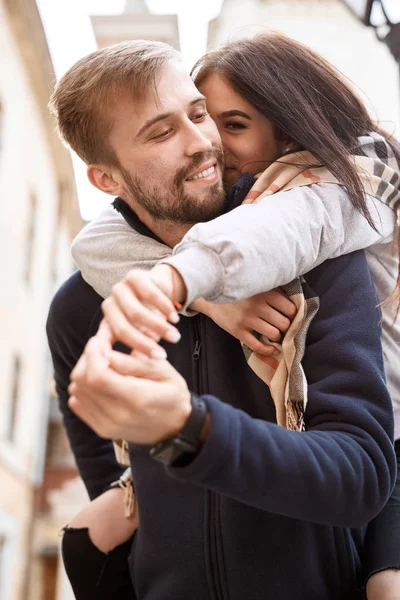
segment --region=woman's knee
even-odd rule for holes
[[[369,579],[366,586],[367,600],[400,600],[400,569],[388,569],[374,574]]]

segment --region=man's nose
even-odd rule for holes
[[[200,152],[206,152],[211,150],[213,146],[211,138],[201,131],[201,129],[195,124],[189,121],[188,128],[186,138],[186,145],[185,150],[187,155],[190,156]]]

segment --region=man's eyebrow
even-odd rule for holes
[[[139,131],[137,135],[138,137],[142,135],[147,130],[151,127],[157,123],[166,119],[173,116],[173,112],[169,111],[169,112],[162,113],[151,119],[147,121]],[[202,95],[198,95],[195,99],[191,100],[188,106],[191,107],[201,102],[205,102],[206,98]]]
[[[225,118],[239,116],[245,118],[249,120],[252,120],[250,116],[242,111],[234,109],[235,110],[225,111],[219,114],[216,116],[220,119],[224,119]]]

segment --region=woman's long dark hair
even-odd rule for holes
[[[400,167],[400,144],[373,121],[364,105],[341,74],[327,61],[306,46],[278,32],[263,32],[250,39],[236,40],[203,56],[192,69],[192,76],[197,87],[212,73],[223,75],[237,92],[274,124],[278,138],[294,142],[297,147],[311,152],[321,164],[326,166],[331,172],[347,189],[351,202],[365,217],[370,225],[375,228],[373,221],[367,207],[364,189],[356,169],[350,158],[358,145],[358,137],[374,131],[383,135],[391,147]],[[395,296],[400,303],[400,265]]]

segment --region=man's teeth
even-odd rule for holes
[[[207,169],[193,176],[188,178],[188,182],[189,181],[197,179],[204,178],[212,174],[215,170],[215,166],[213,165]]]

